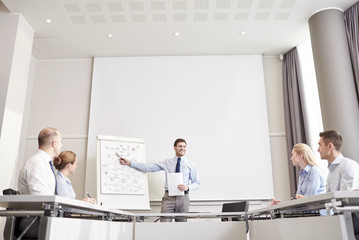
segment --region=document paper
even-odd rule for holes
[[[183,173],[181,172],[179,173],[168,173],[167,176],[167,180],[168,186],[169,196],[175,196],[184,195],[184,191],[179,190],[178,187],[179,184],[183,184]]]

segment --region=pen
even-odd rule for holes
[[[86,194],[88,198],[90,198],[92,197],[87,193]]]

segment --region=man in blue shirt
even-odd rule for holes
[[[144,163],[135,161],[131,161],[123,158],[119,159],[121,164],[130,166],[144,172],[150,172],[165,171],[166,174],[165,191],[164,195],[162,199],[161,213],[181,213],[188,212],[190,203],[189,196],[189,191],[192,191],[198,189],[200,184],[197,168],[194,162],[189,160],[185,157],[186,151],[186,141],[183,139],[177,139],[174,144],[175,157],[156,163]],[[184,192],[184,195],[174,196],[169,196],[168,191],[167,173],[174,173],[179,172],[183,173],[183,184],[180,184],[177,186],[179,190]],[[186,218],[176,218],[175,221],[186,221]],[[160,221],[172,221],[172,219],[166,219],[164,218]]]

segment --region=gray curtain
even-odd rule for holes
[[[354,79],[355,83],[358,102],[359,102],[359,47],[359,2],[358,2],[352,6],[345,11],[344,14],[345,23],[348,42],[349,47],[352,66],[353,71],[354,75]]]
[[[303,98],[301,92],[301,75],[299,62],[298,57],[297,49],[294,48],[284,55],[283,64],[283,77],[284,103],[286,138],[288,154],[288,162],[291,156],[291,151],[294,144],[299,143],[307,143],[307,137],[305,129],[304,115],[303,110]],[[289,161],[290,189],[292,198],[295,195],[297,186],[299,171],[299,167],[294,167]]]

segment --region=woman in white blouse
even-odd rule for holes
[[[57,194],[58,195],[74,199],[76,198],[76,195],[73,188],[70,179],[67,177],[71,174],[75,173],[75,171],[77,167],[77,159],[76,154],[71,151],[62,151],[58,156],[54,158],[53,162],[54,166],[58,171],[56,178],[57,184],[56,188]],[[85,198],[80,201],[83,201],[95,204],[96,200],[92,198]]]

